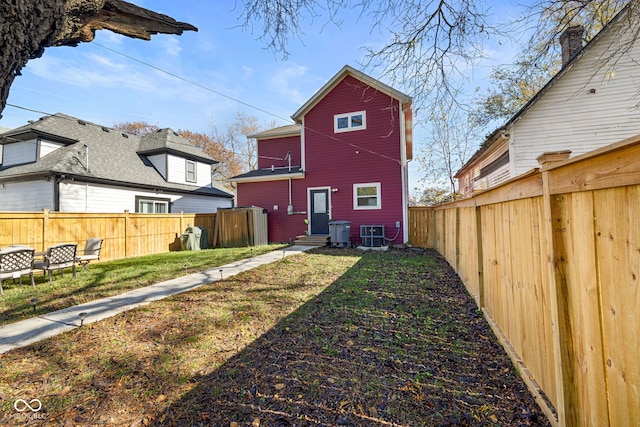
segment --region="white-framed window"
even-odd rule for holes
[[[189,182],[197,182],[197,175],[196,162],[191,160],[186,160],[186,181]]]
[[[349,113],[334,115],[334,132],[337,133],[342,132],[346,132],[366,129],[366,111],[358,111]]]
[[[377,209],[381,209],[381,198],[380,183],[365,183],[361,184],[354,184],[353,189],[354,210]]]
[[[169,207],[170,199],[150,198],[140,196],[136,196],[136,213],[169,213]]]

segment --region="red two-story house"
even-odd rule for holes
[[[368,239],[367,243],[374,241],[383,245],[399,245],[408,241],[408,163],[412,155],[412,101],[410,97],[346,65],[292,116],[296,124],[280,127],[249,136],[257,139],[258,169],[232,178],[237,186],[237,206],[258,206],[267,210],[269,242],[291,242],[301,235],[329,236],[330,221],[350,221],[350,243],[357,245],[362,244],[361,232],[365,226],[377,226],[373,232],[377,235],[384,229],[384,239]]]

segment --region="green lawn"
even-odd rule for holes
[[[101,298],[119,294],[123,292],[181,276],[206,270],[282,248],[287,245],[269,245],[252,248],[220,248],[197,251],[172,252],[90,264],[89,269],[81,271],[79,267],[77,277],[73,278],[71,269],[64,270],[63,275],[55,271],[53,283],[49,283],[48,277],[38,271],[35,275],[36,287],[31,287],[29,277],[23,277],[21,285],[19,280],[3,280],[4,295],[0,296],[0,325],[15,322],[35,315],[39,315]]]

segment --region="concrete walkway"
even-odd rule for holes
[[[81,326],[81,320],[80,313],[87,313],[82,323],[87,324],[104,319],[145,304],[194,289],[205,284],[212,283],[233,276],[240,273],[313,248],[313,246],[293,246],[212,269],[126,292],[122,294],[97,300],[71,307],[0,327],[0,354],[59,334]]]

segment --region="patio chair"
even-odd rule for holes
[[[91,238],[86,241],[84,250],[80,251],[83,255],[76,256],[76,262],[82,266],[82,270],[88,269],[88,265],[91,261],[100,259],[100,253],[103,241],[103,239],[97,238]]]
[[[33,272],[34,250],[33,248],[23,247],[16,246],[2,249],[0,249],[0,294],[3,294],[2,281],[4,279],[12,278],[13,279],[20,278],[20,283],[22,283],[22,275],[30,275],[31,279],[31,284],[35,287]]]
[[[55,270],[60,270],[62,275],[65,268],[71,268],[73,273],[73,277],[76,278],[76,256],[77,244],[59,244],[48,248],[43,260],[34,262],[34,269],[38,269],[48,273],[50,284],[52,281],[52,272]]]

